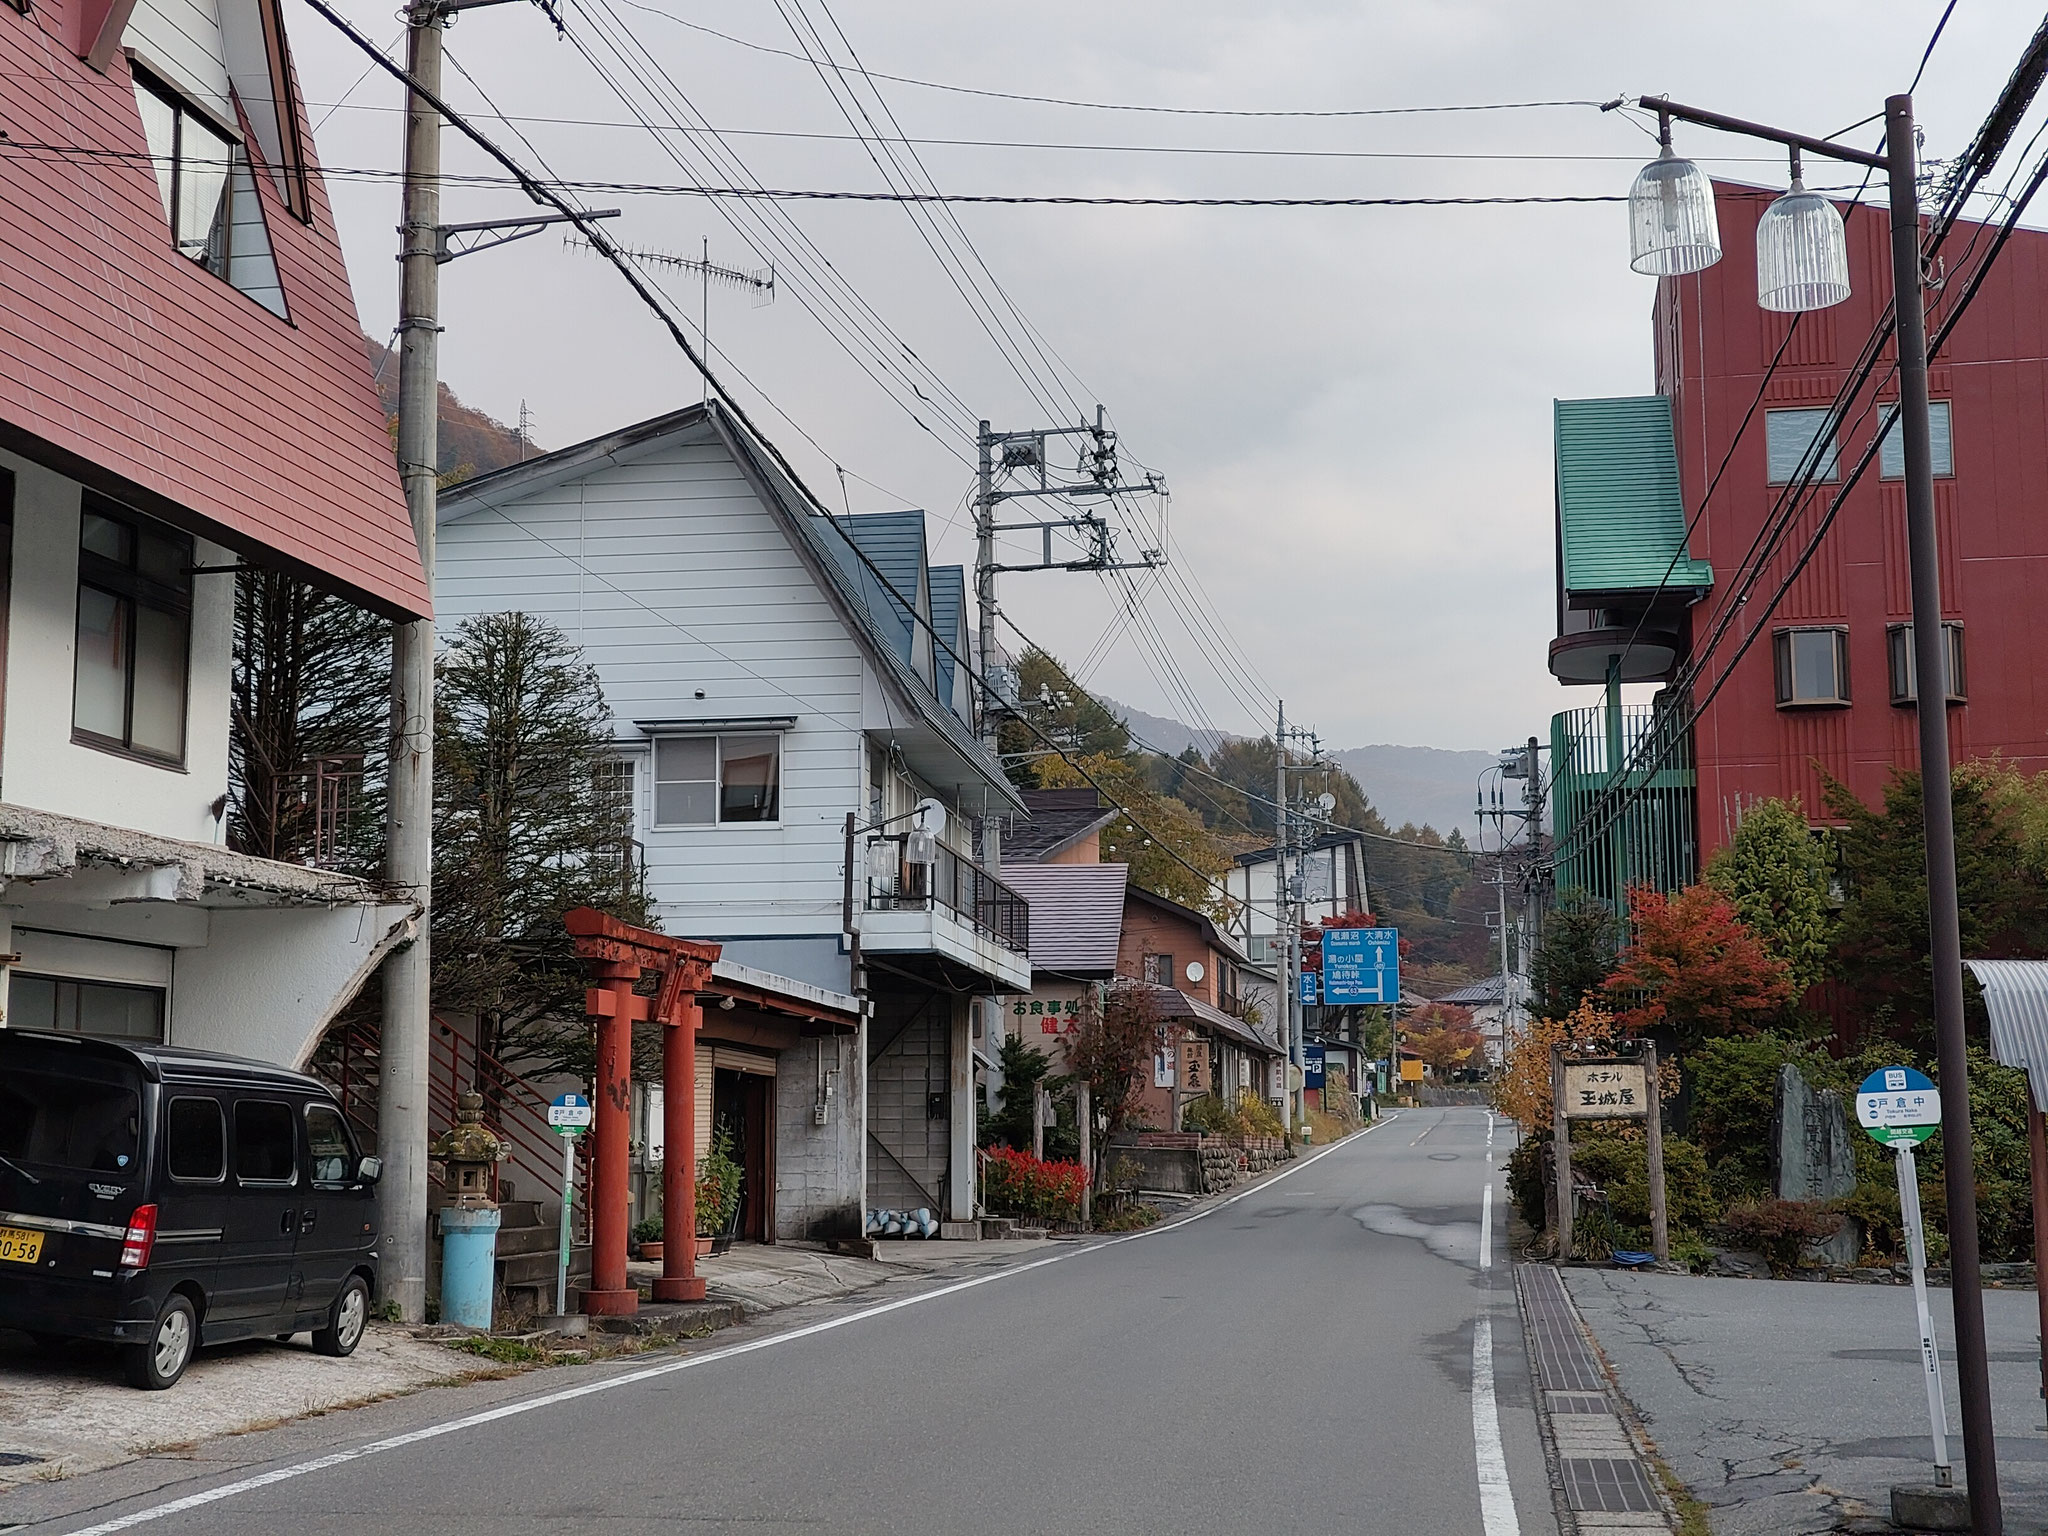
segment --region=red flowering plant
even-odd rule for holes
[[[1058,1221],[1078,1221],[1083,1193],[1089,1183],[1087,1171],[1080,1162],[1044,1160],[1003,1145],[988,1149],[984,1198],[991,1210],[1015,1216]]]

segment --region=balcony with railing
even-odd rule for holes
[[[1029,987],[1029,908],[1025,899],[991,873],[942,843],[932,846],[930,863],[911,858],[911,833],[870,832],[859,837],[862,896],[857,920],[863,949],[876,954],[937,955],[968,965],[1002,983],[1022,990]]]
[[[1564,712],[1552,718],[1552,805],[1556,891],[1580,890],[1616,906],[1629,886],[1646,885],[1666,892],[1680,888],[1697,878],[1696,782],[1690,734],[1680,728],[1682,713],[1667,705],[1624,706],[1612,717],[1605,705]]]

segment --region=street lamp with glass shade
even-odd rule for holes
[[[1792,189],[1774,201],[1758,222],[1756,241],[1759,305],[1767,311],[1793,313],[1823,309],[1846,301],[1851,291],[1843,216],[1829,198],[1805,189],[1794,150]]]
[[[1720,260],[1722,252],[1712,185],[1705,173],[1692,161],[1674,155],[1667,121],[1660,124],[1660,157],[1641,170],[1629,194],[1632,270],[1649,276],[1680,276],[1703,270]]]

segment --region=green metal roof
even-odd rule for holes
[[[1555,402],[1556,487],[1562,576],[1566,594],[1667,590],[1683,593],[1703,591],[1713,585],[1712,565],[1684,553],[1686,514],[1680,488],[1670,401],[1662,395]]]

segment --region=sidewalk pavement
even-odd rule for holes
[[[1665,1461],[1707,1507],[1715,1536],[1759,1536],[1855,1529],[1886,1529],[1893,1483],[1931,1483],[1931,1444],[1910,1288],[1856,1284],[1723,1279],[1573,1267],[1564,1281]],[[2048,1433],[2044,1433],[2036,1302],[2031,1290],[1984,1293],[2001,1483],[2008,1531],[2032,1533],[2048,1529]],[[1946,1380],[1950,1451],[1958,1484],[1964,1480],[1949,1296],[1945,1288],[1930,1295]]]
[[[0,1490],[38,1480],[75,1476],[130,1460],[430,1387],[508,1373],[507,1364],[469,1354],[399,1325],[372,1324],[355,1355],[342,1360],[316,1355],[303,1334],[287,1345],[256,1339],[202,1351],[177,1386],[165,1392],[141,1392],[125,1385],[112,1349],[76,1345],[46,1356],[23,1335],[0,1329]],[[1042,1240],[889,1242],[878,1245],[879,1259],[844,1256],[808,1244],[748,1245],[699,1261],[710,1301],[725,1305],[691,1311],[718,1325],[805,1303],[850,1296],[895,1279],[914,1278],[1049,1252],[1051,1244]],[[660,1265],[631,1265],[635,1279],[652,1280]],[[579,1351],[556,1363],[584,1358]]]

